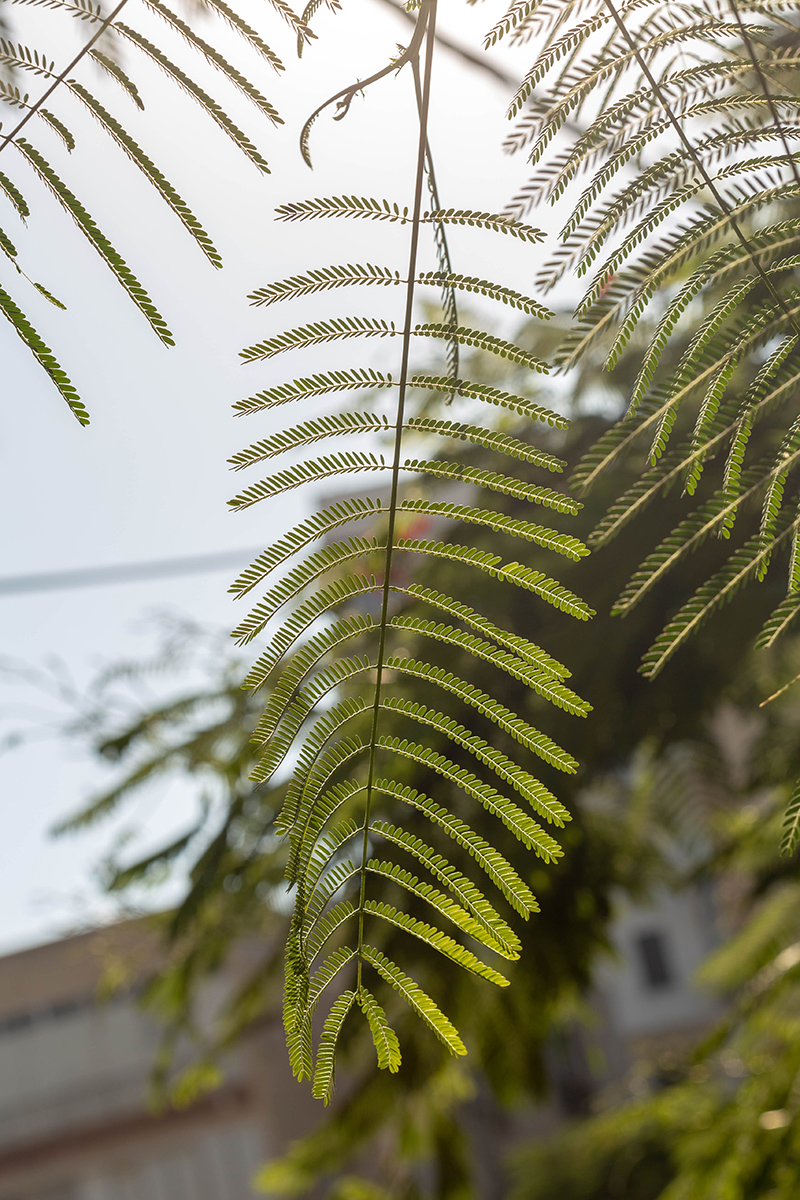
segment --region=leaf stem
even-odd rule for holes
[[[380,70],[374,73],[366,79],[352,84],[336,93],[316,108],[304,125],[299,140],[301,154],[308,167],[312,167],[309,149],[309,138],[311,127],[322,112],[332,104],[337,102],[337,114],[333,120],[341,120],[348,112],[353,99],[357,94],[392,72],[397,72],[408,62],[418,61],[421,44],[426,31],[427,15],[431,5],[427,2],[422,8],[409,46],[403,50],[399,57]]]
[[[455,330],[458,326],[458,315],[456,295],[453,287],[445,284],[445,279],[453,274],[445,226],[441,220],[433,220],[433,230],[438,262],[442,278],[442,305],[445,322]],[[430,145],[426,138],[426,167],[428,186],[431,198],[431,208],[434,213],[441,211],[441,207]],[[459,378],[459,342],[454,336],[448,343],[447,359],[448,371],[454,382]],[[414,59],[412,65],[418,111],[421,111],[422,97],[422,88],[419,65],[419,59]],[[448,403],[452,402],[455,396],[455,390],[450,396]]]
[[[358,934],[358,974],[357,991],[361,988],[365,904],[366,898],[366,870],[372,797],[374,786],[378,726],[381,707],[381,692],[391,587],[391,575],[398,495],[405,402],[408,381],[411,338],[415,293],[417,259],[427,151],[428,147],[427,132],[434,44],[437,0],[423,0],[418,21],[422,23],[426,34],[426,56],[421,101],[419,109],[419,136],[413,213],[409,257],[401,365],[395,427],[395,436],[387,532],[387,542],[383,582],[374,698],[371,729],[362,847]]]

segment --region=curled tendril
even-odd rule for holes
[[[300,151],[305,162],[311,169],[312,165],[309,148],[309,139],[312,126],[321,113],[332,104],[336,104],[336,113],[333,120],[342,120],[347,114],[354,97],[379,80],[392,72],[398,72],[409,62],[417,60],[428,23],[431,4],[429,0],[422,0],[419,16],[417,20],[412,38],[407,48],[401,49],[401,53],[386,66],[363,81],[359,80],[338,92],[323,103],[313,112],[304,125],[300,135]]]

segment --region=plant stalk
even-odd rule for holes
[[[386,556],[384,566],[374,700],[372,717],[362,847],[358,934],[358,970],[357,989],[361,987],[363,939],[366,892],[366,868],[369,838],[369,826],[375,775],[377,740],[390,596],[390,588],[397,508],[405,403],[407,389],[419,237],[428,143],[427,133],[434,45],[437,0],[423,0],[418,20],[425,23],[425,44],[426,54],[419,117],[419,136],[413,212],[410,243],[401,367],[399,385],[388,519]]]

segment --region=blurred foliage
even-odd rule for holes
[[[522,931],[523,949],[508,990],[462,981],[454,967],[416,947],[416,976],[434,984],[463,1033],[471,1055],[455,1063],[429,1033],[388,1005],[406,1049],[399,1076],[375,1071],[372,1044],[344,1029],[345,1067],[337,1103],[319,1126],[261,1174],[261,1185],[278,1194],[302,1194],[323,1179],[331,1196],[456,1197],[482,1195],[477,1180],[488,1164],[495,1176],[492,1195],[504,1195],[502,1159],[509,1137],[501,1114],[519,1112],[546,1095],[558,1044],[575,1029],[597,960],[609,951],[608,932],[619,893],[643,900],[656,884],[680,884],[687,872],[746,875],[746,894],[784,886],[793,866],[776,858],[775,805],[786,798],[779,785],[798,767],[792,692],[765,709],[764,722],[744,723],[727,743],[758,747],[757,768],[730,759],[713,732],[722,712],[750,712],[785,670],[786,656],[800,658],[795,645],[751,659],[721,653],[731,638],[744,645],[771,602],[770,583],[744,593],[712,629],[696,638],[691,655],[677,656],[653,683],[642,679],[637,663],[663,621],[658,601],[640,605],[622,626],[607,614],[619,583],[641,552],[635,526],[628,537],[580,563],[564,564],[563,583],[581,591],[598,611],[593,639],[574,640],[556,613],[536,611],[536,641],[574,666],[571,684],[595,706],[590,720],[553,730],[588,768],[560,784],[560,794],[575,816],[564,832],[565,857],[546,873],[509,838],[499,846],[540,898],[541,910]],[[170,944],[169,966],[151,980],[145,1000],[165,1021],[168,1029],[159,1068],[162,1088],[184,1103],[215,1080],[214,1063],[229,1045],[276,1014],[280,1003],[281,938],[288,915],[281,879],[286,851],[273,830],[282,788],[256,788],[248,780],[256,752],[249,739],[264,700],[240,689],[241,669],[232,655],[191,627],[178,626],[170,637],[164,662],[114,670],[98,682],[76,729],[115,770],[114,783],[63,826],[75,830],[132,802],[141,786],[173,777],[190,781],[198,799],[198,821],[156,854],[107,863],[107,886],[121,895],[141,896],[142,885],[159,884],[170,872],[188,881],[182,903],[159,919]],[[564,1195],[608,1196],[611,1176],[639,1189],[621,1196],[650,1196],[674,1171],[670,1113],[692,1108],[685,1091],[713,1107],[714,1087],[688,1078],[665,1093],[623,1111],[618,1128],[612,1115],[594,1118],[568,1135],[569,1153],[535,1150],[520,1177],[520,1196]],[[261,948],[256,967],[208,1026],[196,1021],[198,991],[247,937]],[[574,463],[607,423],[605,416],[578,413],[569,434],[548,434],[547,446]],[[532,612],[512,588],[494,595],[493,617],[511,631],[531,636]],[[167,702],[157,703],[130,690],[150,671],[191,682]],[[593,1081],[561,1071],[561,1101],[572,1112],[589,1110]],[[539,702],[529,690],[502,676],[511,706],[535,723]],[[171,1047],[188,1035],[195,1041],[196,1064],[176,1080],[171,1070]],[[607,499],[599,487],[570,529],[579,535],[593,526]],[[587,371],[581,406],[609,404],[609,395]],[[670,528],[682,499],[673,492],[650,517]],[[446,566],[422,566],[414,578],[447,590]],[[745,845],[753,854],[761,854],[757,871],[739,861]],[[425,775],[415,767],[406,780],[424,789]],[[465,600],[482,609],[481,582]],[[524,564],[537,567],[541,552],[532,548]],[[677,574],[690,578],[694,563],[687,559]],[[457,656],[448,650],[447,669],[458,670]],[[473,1129],[475,1112],[491,1114]],[[474,378],[486,364],[476,355]],[[469,815],[480,832],[480,813]]]
[[[693,866],[714,881],[719,914],[729,933],[699,972],[698,983],[718,995],[723,1015],[700,1044],[688,1053],[663,1052],[634,1065],[636,1089],[648,1094],[620,1106],[618,1088],[596,1098],[597,1116],[568,1129],[550,1142],[531,1146],[516,1158],[514,1200],[716,1200],[790,1200],[800,1185],[800,863],[778,853],[781,817],[789,788],[785,781],[797,768],[797,735],[800,701],[793,691],[785,692],[755,717],[742,701],[775,684],[775,678],[799,660],[800,644],[794,637],[779,656],[745,655],[734,693],[743,706],[721,708],[701,737],[673,746],[660,759],[654,791],[666,798],[675,829],[706,845]]]
[[[755,894],[765,887],[741,929],[706,963],[700,978],[729,998],[729,1012],[695,1053],[666,1073],[650,1063],[652,1095],[594,1117],[566,1131],[548,1144],[530,1146],[518,1159],[514,1200],[598,1200],[602,1197],[639,1200],[783,1200],[796,1196],[800,1178],[800,890],[797,868],[777,879],[774,846],[757,861],[751,849],[757,821],[774,837],[780,826],[776,811],[764,822],[764,807],[752,817],[735,853],[727,855],[726,872],[744,871]]]

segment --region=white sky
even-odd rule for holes
[[[363,222],[272,223],[274,205],[311,195],[366,194],[409,202],[414,148],[410,73],[385,80],[338,125],[323,116],[313,136],[314,174],[303,166],[295,144],[302,119],[326,96],[383,64],[410,28],[377,0],[345,0],[343,13],[319,15],[319,39],[297,63],[286,27],[256,0],[240,10],[288,63],[283,77],[274,76],[223,29],[209,21],[208,34],[273,99],[287,123],[275,131],[217,75],[189,55],[181,56],[270,160],[274,174],[262,178],[208,118],[129,51],[125,61],[149,106],[143,115],[85,65],[80,71],[178,188],[215,241],[227,265],[216,273],[144,180],[97,127],[64,101],[55,108],[80,139],[71,161],[47,130],[35,129],[35,140],[124,254],[177,335],[176,349],[162,347],[110,274],[57,205],[30,180],[23,187],[34,208],[27,235],[3,207],[0,220],[19,248],[25,270],[70,305],[60,314],[13,281],[12,286],[71,375],[93,416],[90,429],[81,429],[9,327],[1,326],[5,388],[0,442],[0,503],[5,514],[1,573],[5,575],[195,554],[267,543],[297,519],[310,497],[231,516],[225,500],[257,474],[230,476],[227,456],[270,430],[266,417],[233,420],[230,403],[264,386],[333,364],[393,366],[393,343],[365,343],[243,367],[236,357],[241,346],[334,310],[401,318],[401,293],[353,289],[347,307],[329,296],[270,310],[248,308],[245,294],[258,285],[307,268],[351,260],[404,266],[407,234],[401,229]],[[0,798],[5,846],[0,884],[0,952],[35,943],[105,911],[91,872],[114,828],[57,842],[47,838],[50,824],[80,804],[104,776],[75,747],[39,742],[0,758]],[[227,629],[242,615],[227,596],[228,574],[220,574],[18,597],[1,597],[0,654],[38,663],[57,655],[83,681],[101,664],[153,650],[142,619],[155,610],[167,608]],[[437,59],[431,136],[444,206],[498,210],[524,179],[524,163],[500,153],[508,94],[503,87],[441,52]],[[529,291],[542,251],[487,234],[457,230],[451,239],[456,268]],[[441,0],[441,28],[474,49],[506,4]],[[89,30],[50,13],[17,9],[16,36],[47,31],[52,55],[60,65]],[[148,805],[144,840],[155,841],[188,818],[189,795],[180,787]],[[34,697],[6,685],[0,693],[1,729],[13,726],[7,709]],[[494,59],[519,73],[526,59],[497,53]]]

